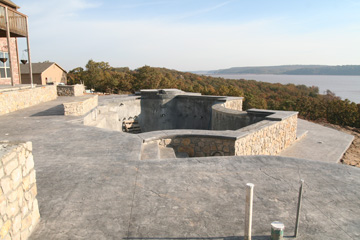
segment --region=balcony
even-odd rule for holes
[[[27,35],[27,29],[26,24],[27,26],[27,19],[26,21],[27,16],[13,9],[8,7],[8,16],[9,22],[10,36],[13,37],[26,37]],[[5,10],[5,5],[1,4],[0,5],[0,37],[6,37],[6,29]]]

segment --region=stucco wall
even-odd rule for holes
[[[38,203],[36,198],[37,194],[36,175],[34,167],[34,162],[32,152],[32,146],[31,142],[23,143],[16,143],[0,142],[0,211],[1,215],[0,222],[0,239],[4,239],[15,240],[22,239],[26,240],[30,235],[39,221],[40,217]]]
[[[48,83],[52,83],[57,84],[61,82],[62,83],[66,84],[67,80],[67,74],[55,64],[54,64],[44,71],[45,72],[39,73],[33,73],[33,83],[35,84],[42,85],[47,85],[46,78],[48,79]],[[21,74],[21,80],[22,84],[30,84],[30,78],[29,74]]]
[[[16,38],[11,38],[10,41],[10,47],[12,62],[12,72],[13,80],[15,84],[20,84],[19,65],[19,60],[17,48],[17,43]],[[0,38],[0,50],[4,52],[7,52],[8,50],[7,38]],[[0,84],[11,84],[11,79],[9,78],[0,78]],[[9,60],[10,59],[6,60],[9,61]]]
[[[47,83],[62,83],[66,84],[66,73],[55,64],[54,64],[51,66],[42,73],[41,76],[42,85],[46,85]],[[47,82],[46,81],[47,78]]]
[[[0,115],[12,112],[25,108],[33,106],[43,102],[51,101],[57,98],[56,86],[41,86],[43,87],[38,87],[30,89],[16,90],[17,91],[0,92]]]

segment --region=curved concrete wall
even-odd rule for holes
[[[212,113],[214,104],[225,104],[229,98],[232,103],[228,105],[240,110],[242,106],[242,98],[231,98],[220,96],[203,96],[199,94],[193,94],[187,93],[174,89],[166,89],[164,90],[145,90],[141,92],[141,113],[139,118],[142,131],[144,132],[161,130],[178,129],[200,129],[207,130],[211,129]]]
[[[212,118],[213,107],[220,104],[234,109],[241,110],[242,106],[242,98],[227,97],[219,96],[203,96],[199,94],[188,93],[175,89],[166,89],[162,90],[141,90],[141,97],[137,96],[125,97],[115,97],[104,101],[98,107],[97,112],[93,112],[84,118],[84,124],[110,129],[118,131],[122,131],[123,120],[138,119],[142,132],[176,129],[197,129],[208,130],[212,129]]]
[[[164,90],[146,90],[141,92],[141,97],[135,96],[119,96],[104,100],[95,113],[93,112],[84,119],[84,124],[115,130],[122,131],[122,124],[124,120],[138,119],[142,132],[139,136],[145,144],[154,143],[153,146],[171,147],[178,154],[184,153],[191,157],[196,156],[231,155],[275,155],[290,145],[296,140],[297,118],[297,112],[291,112],[253,109],[242,112],[242,98],[211,96],[202,96],[198,94],[190,94],[174,89]]]
[[[254,109],[247,112],[253,115],[258,114],[263,116],[268,115],[267,117],[262,118],[262,120],[240,129],[232,131],[226,130],[221,131],[203,130],[167,130],[141,134],[139,135],[146,144],[157,142],[160,146],[174,149],[176,155],[183,153],[190,157],[212,156],[219,155],[225,156],[234,155],[276,155],[289,146],[296,140],[297,120],[297,112],[270,111],[266,110],[256,110]]]
[[[272,113],[251,112],[249,113],[245,111],[241,111],[230,109],[223,106],[226,104],[217,104],[212,107],[212,111],[211,128],[213,130],[236,130],[245,127],[263,120]]]
[[[127,97],[119,96],[121,97],[115,97],[111,99],[103,100],[99,106],[93,111],[88,114],[84,119],[84,124],[89,126],[93,126],[117,131],[123,131],[123,122],[127,120],[138,119],[141,113],[140,98],[135,96]]]

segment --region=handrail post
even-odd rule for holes
[[[30,76],[31,88],[33,88],[34,87],[33,82],[32,64],[31,59],[30,47],[29,32],[28,21],[28,17],[26,15],[26,31],[27,47],[28,56],[29,66],[29,72]]]

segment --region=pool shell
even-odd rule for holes
[[[297,119],[298,112],[253,109],[242,111],[242,97],[213,96],[204,96],[200,94],[188,93],[175,89],[169,89],[153,90],[142,90],[140,95],[109,99],[101,103],[98,108],[89,113],[84,119],[84,124],[123,132],[123,121],[134,120],[139,123],[142,133],[137,135],[143,139],[144,150],[146,145],[155,143],[160,148],[172,148],[176,156],[187,156],[191,157],[210,156],[255,155],[276,155],[289,146],[296,140]]]

